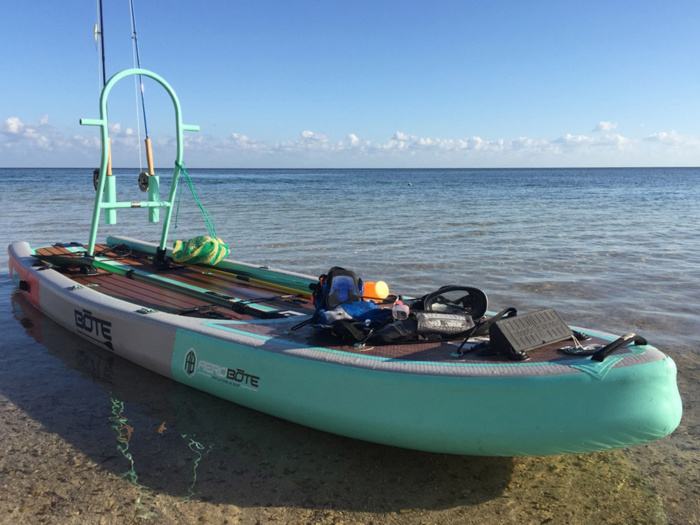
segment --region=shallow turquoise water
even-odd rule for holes
[[[450,283],[476,286],[488,293],[493,311],[514,305],[521,312],[553,306],[568,323],[616,333],[635,331],[671,355],[684,354],[683,362],[697,364],[700,290],[700,169],[660,169],[434,170],[190,170],[199,197],[214,218],[218,234],[231,246],[234,259],[317,275],[337,264],[354,270],[366,280],[384,279],[395,293],[419,294]],[[105,470],[123,475],[134,467],[119,450],[114,421],[115,402],[133,427],[155,430],[162,420],[178,432],[163,439],[153,432],[132,447],[143,485],[185,496],[203,489],[194,483],[193,458],[232,446],[220,441],[242,432],[248,447],[265,440],[263,433],[292,432],[297,441],[316,433],[216,400],[98,351],[45,318],[15,295],[7,271],[7,254],[0,258],[0,352],[5,364],[0,369],[0,392],[41,424],[104,465]],[[0,169],[0,245],[23,239],[34,245],[87,240],[94,193],[90,169]],[[116,233],[157,241],[161,226],[147,223],[145,210],[120,210],[117,226],[101,225],[97,240]],[[173,227],[170,238],[187,238],[208,233],[197,206],[184,187],[176,232]],[[699,446],[697,415],[687,410],[682,434],[665,442],[681,452]],[[142,200],[135,170],[117,170],[120,200]],[[686,400],[699,400],[700,367],[688,366],[679,370],[684,379]],[[225,433],[217,423],[202,420],[209,409],[245,422],[245,430],[228,421]],[[167,473],[173,457],[189,465],[180,476]],[[681,477],[685,466],[673,471]]]

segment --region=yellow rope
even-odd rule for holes
[[[199,236],[185,242],[178,240],[175,241],[173,252],[173,259],[179,263],[216,265],[222,260],[229,255],[230,251],[227,245],[219,238],[214,238],[207,236]]]

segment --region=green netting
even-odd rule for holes
[[[185,168],[184,163],[175,163],[186,179],[191,192],[201,212],[210,235],[208,236],[199,236],[186,241],[176,240],[174,245],[173,254],[173,259],[179,263],[216,265],[223,259],[229,255],[230,251],[228,247],[216,234],[213,218],[209,212],[203,206],[197,196],[190,178]],[[175,231],[177,228],[177,221],[179,213],[179,204],[180,200],[178,195],[178,204],[175,222]]]
[[[185,177],[187,181],[190,190],[202,214],[205,223],[211,237],[217,238],[213,217],[211,215],[204,207],[198,198],[191,180],[186,170],[186,165],[183,163],[176,163],[176,165]],[[179,213],[179,197],[178,199],[178,215]],[[177,223],[177,214],[176,216],[176,225]]]

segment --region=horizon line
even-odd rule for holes
[[[188,170],[202,170],[206,169],[213,170],[287,170],[291,171],[312,170],[316,171],[343,170],[455,170],[551,170],[574,169],[699,169],[700,166],[681,166],[660,165],[656,166],[576,166],[538,167],[416,167],[319,167],[236,167],[187,167]],[[24,166],[0,166],[0,169],[21,169],[26,170],[49,169],[77,169],[81,170],[98,169],[84,166],[68,166],[58,167],[34,166],[30,167]],[[112,170],[135,170],[142,169],[135,166],[131,167],[118,167],[113,166]],[[162,171],[174,169],[170,166],[156,167],[153,169]]]

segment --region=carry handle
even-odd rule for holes
[[[627,333],[599,350],[591,356],[591,360],[601,362],[613,352],[621,347],[626,346],[632,342],[636,345],[646,345],[647,343],[646,339],[633,333]]]

